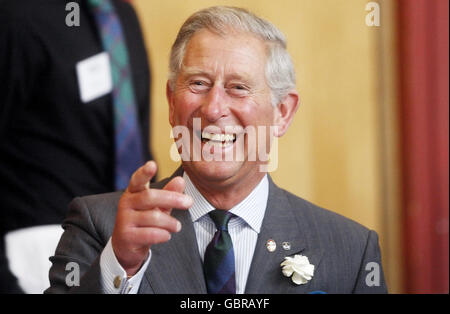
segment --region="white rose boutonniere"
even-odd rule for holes
[[[296,255],[293,257],[285,257],[285,260],[281,263],[283,275],[287,277],[292,277],[292,281],[297,285],[304,284],[311,280],[314,274],[314,265],[310,264],[310,263],[307,257],[302,255]]]

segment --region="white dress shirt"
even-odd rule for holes
[[[229,211],[236,216],[231,218],[228,226],[228,230],[233,243],[235,259],[236,293],[240,295],[244,293],[257,239],[262,223],[267,205],[269,184],[268,186],[267,174],[248,196]],[[107,244],[101,255],[100,262],[102,282],[104,289],[106,293],[137,293],[144,274],[151,258],[151,249],[149,256],[139,271],[132,277],[128,279],[125,271],[118,262],[113,251],[110,238]],[[203,262],[204,254],[207,246],[212,239],[217,229],[208,214],[211,211],[215,209],[203,196],[197,189],[191,181],[188,175],[184,172],[183,177],[186,182],[185,194],[191,196],[194,201],[193,206],[189,210],[196,236],[200,256]]]

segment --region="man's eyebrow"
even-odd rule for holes
[[[208,73],[204,71],[204,70],[197,67],[195,67],[183,66],[181,70],[182,74],[185,76],[202,75],[208,75]]]
[[[233,73],[227,76],[228,81],[229,80],[238,80],[247,82],[251,82],[253,81],[252,76],[246,73],[240,73],[242,74],[235,73]]]
[[[188,77],[191,76],[200,75],[204,75],[210,77],[214,75],[203,69],[193,66],[191,67],[187,66],[183,66],[181,71],[183,75]],[[231,73],[226,76],[227,80],[241,80],[249,82],[253,81],[250,74],[244,73]]]

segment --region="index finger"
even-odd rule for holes
[[[153,161],[149,161],[143,166],[139,168],[133,174],[131,178],[128,186],[127,191],[131,193],[137,193],[149,188],[149,183],[150,181],[156,173],[157,169],[157,164]]]

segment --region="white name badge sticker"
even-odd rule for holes
[[[76,69],[80,94],[81,99],[83,103],[87,103],[112,91],[113,86],[111,72],[109,54],[104,52],[98,54],[81,61],[76,64]]]

